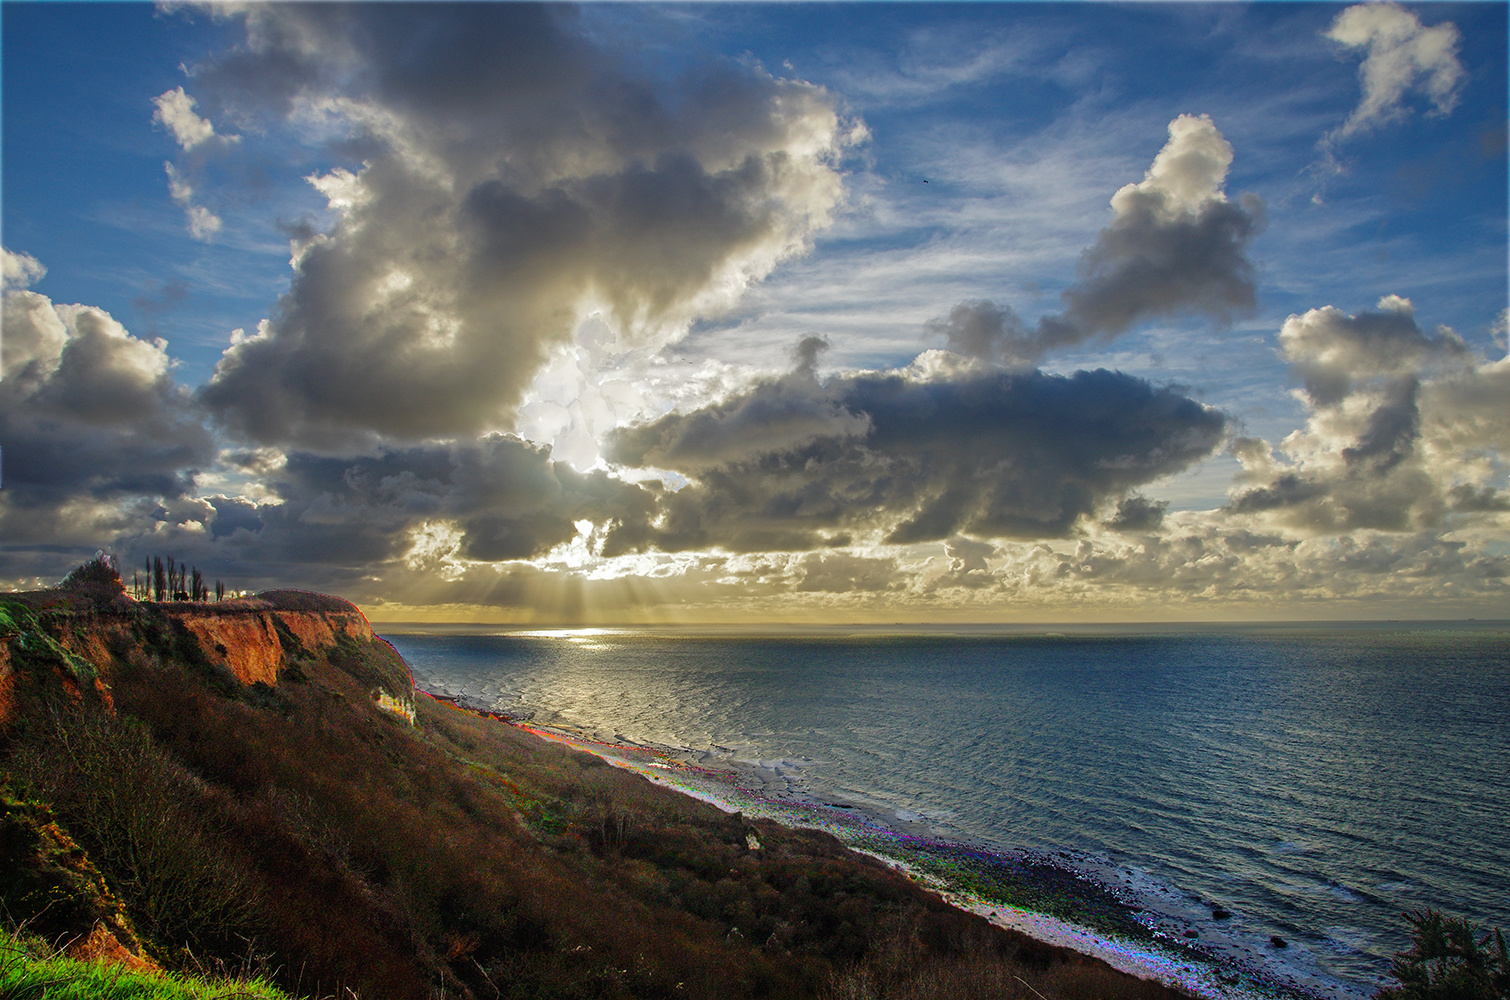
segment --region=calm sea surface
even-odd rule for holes
[[[384,630],[426,689],[610,738],[701,751],[764,776],[776,792],[856,805],[891,823],[923,824],[935,836],[1007,849],[1063,850],[1092,861],[1150,903],[1210,935],[1212,904],[1234,913],[1219,930],[1257,950],[1275,933],[1292,943],[1283,960],[1332,992],[1370,993],[1408,940],[1400,912],[1430,906],[1510,929],[1510,624],[1429,625],[1132,627],[956,634],[683,635],[646,630],[517,634],[418,634]]]

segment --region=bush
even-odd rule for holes
[[[256,930],[257,889],[222,851],[212,848],[214,811],[204,786],[160,749],[143,725],[93,709],[57,708],[30,721],[35,733],[9,761],[15,775],[47,799],[126,903],[131,916],[152,940],[171,949],[219,950],[234,946]]]
[[[125,586],[112,558],[104,554],[99,554],[93,559],[74,569],[62,581],[61,588],[67,590],[99,590],[112,594],[125,593]]]
[[[1428,909],[1403,915],[1413,926],[1412,949],[1395,956],[1392,973],[1401,985],[1382,990],[1375,996],[1380,1000],[1510,1000],[1510,959],[1503,930],[1484,931],[1463,918],[1453,918]]]

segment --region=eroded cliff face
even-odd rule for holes
[[[413,721],[413,681],[406,664],[385,641],[376,636],[362,611],[347,602],[322,595],[280,591],[217,604],[128,604],[82,613],[77,609],[32,613],[17,604],[4,605],[9,613],[0,624],[0,724],[10,720],[32,694],[50,688],[73,700],[96,698],[110,705],[109,679],[120,669],[198,669],[233,679],[242,686],[264,684],[271,687],[314,668],[341,670],[361,683],[381,708]]]
[[[321,655],[344,640],[369,643],[377,639],[364,615],[354,607],[350,612],[239,610],[217,613],[212,605],[206,610],[170,611],[174,618],[196,638],[207,660],[230,670],[243,684],[264,683],[276,686],[280,671],[302,656]]]

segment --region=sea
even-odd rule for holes
[[[654,628],[515,631],[484,627],[387,626],[379,629],[410,664],[420,689],[599,745],[645,748],[727,778],[761,799],[855,816],[906,843],[952,845],[986,856],[1038,858],[1106,888],[1175,951],[1215,968],[1196,991],[1219,996],[1240,977],[1252,995],[1366,998],[1388,982],[1392,956],[1410,946],[1406,913],[1431,908],[1510,931],[1510,621],[1243,625],[811,628],[764,632]]]

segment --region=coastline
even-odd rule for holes
[[[1369,994],[1347,989],[1320,990],[1280,963],[1256,961],[1237,941],[1190,941],[1169,921],[1143,910],[1066,859],[1029,854],[1009,855],[934,839],[924,824],[899,818],[886,821],[859,806],[819,800],[796,791],[785,779],[778,763],[731,761],[708,750],[642,744],[616,734],[610,740],[562,726],[535,725],[462,696],[424,692],[428,696],[556,743],[596,756],[609,764],[730,813],[828,832],[850,850],[872,857],[899,871],[953,906],[1040,941],[1099,959],[1121,972],[1173,986],[1205,1000],[1359,1000]],[[1048,905],[1016,905],[981,880],[982,869],[994,877],[1009,869],[1016,895],[1024,892]],[[1073,920],[1076,913],[1090,914],[1091,919]],[[1069,912],[1070,918],[1043,910]]]

